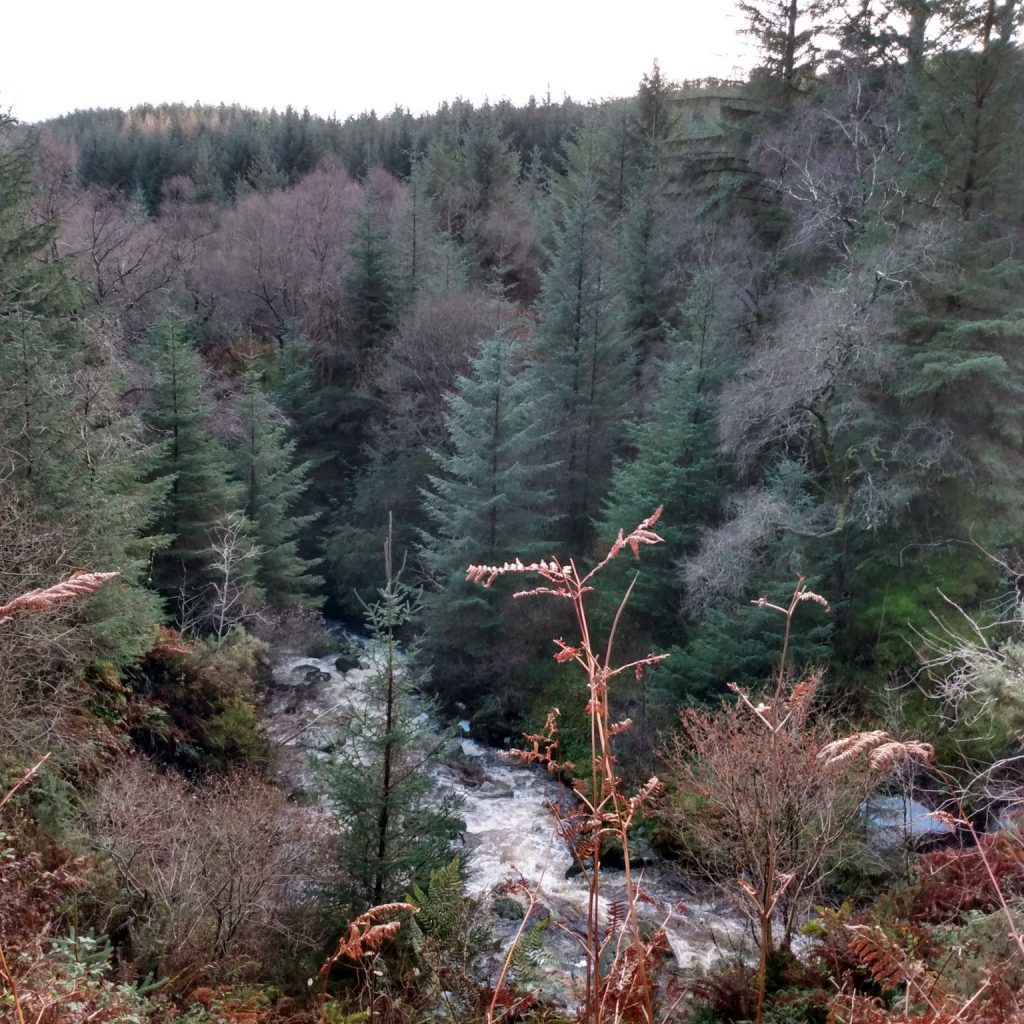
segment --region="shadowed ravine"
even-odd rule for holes
[[[498,752],[465,736],[447,741],[444,763],[433,769],[437,786],[462,797],[468,894],[483,898],[508,879],[520,876],[539,885],[541,911],[552,914],[563,929],[550,929],[549,953],[554,962],[569,975],[583,969],[584,961],[566,931],[581,931],[586,923],[587,887],[580,877],[565,877],[574,862],[567,846],[554,835],[548,802],[566,799],[567,790],[540,770],[506,763]],[[282,746],[279,767],[284,782],[293,788],[315,792],[315,776],[310,762],[330,758],[330,749],[345,732],[345,721],[360,704],[366,679],[373,673],[365,655],[359,667],[341,673],[335,666],[337,654],[319,658],[284,657],[277,662],[264,714],[269,736]],[[678,968],[709,963],[722,953],[737,949],[743,930],[740,922],[694,897],[664,863],[656,862],[642,867],[643,888],[659,905],[641,904],[641,916],[654,923],[668,916],[667,937]],[[621,898],[622,874],[608,870],[603,876],[604,901]],[[496,931],[503,939],[515,929],[510,922],[496,919]]]

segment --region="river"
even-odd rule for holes
[[[576,975],[586,965],[567,932],[581,932],[586,919],[587,887],[581,876],[568,877],[574,860],[567,846],[555,834],[549,805],[565,799],[568,791],[540,769],[521,766],[501,757],[501,753],[464,735],[451,741],[444,761],[432,769],[437,786],[461,797],[468,895],[484,899],[509,878],[522,876],[537,886],[541,906],[556,917],[563,926],[551,939],[549,954],[567,975]],[[316,791],[314,761],[325,759],[345,722],[362,699],[364,684],[373,671],[366,653],[357,667],[338,670],[336,654],[320,658],[282,657],[274,667],[274,682],[263,710],[268,734],[279,746],[281,780],[287,787]],[[664,862],[657,861],[637,869],[643,889],[655,902],[639,904],[643,916],[653,922],[665,921],[667,939],[678,969],[707,966],[724,953],[734,952],[743,945],[743,925],[716,904],[700,897]],[[622,872],[602,871],[602,890],[604,902],[621,898],[625,884]],[[513,926],[496,919],[496,932],[503,938],[510,934]]]

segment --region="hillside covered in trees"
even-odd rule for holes
[[[976,1018],[954,998],[990,988],[1007,935],[1020,946],[1021,839],[985,858],[983,804],[1017,788],[1024,712],[1020,649],[1024,535],[1024,71],[1017,0],[752,0],[738,4],[761,53],[749,81],[668,82],[655,63],[631,97],[600,102],[447,103],[431,115],[367,114],[340,122],[301,112],[176,105],[78,111],[35,126],[0,117],[0,613],[0,823],[0,1011],[22,1024],[157,1019],[213,1024],[216,986],[257,980],[281,987],[296,1022],[380,1007],[343,969],[342,996],[299,1017],[303,987],[355,915],[410,894],[421,914],[387,983],[416,968],[437,981],[388,1005],[396,1021],[432,1014],[475,924],[436,920],[444,885],[457,892],[458,809],[397,785],[431,744],[418,717],[422,707],[499,746],[536,730],[554,704],[563,711],[551,772],[566,779],[592,756],[597,668],[577,684],[567,673],[581,621],[602,636],[611,628],[636,679],[605,706],[633,725],[605,769],[636,785],[667,764],[675,803],[646,809],[645,833],[663,852],[704,864],[714,838],[686,830],[712,785],[693,766],[713,710],[768,685],[771,751],[781,736],[784,696],[811,669],[821,713],[850,727],[813,733],[815,751],[855,728],[929,741],[946,774],[901,765],[967,832],[965,861],[932,866],[975,879],[975,905],[943,917],[935,893],[890,896],[892,918],[860,919],[857,941],[837,938],[871,892],[827,916],[816,965],[851,999],[848,1013],[821,993],[774,1021],[1018,1021],[1019,1003],[979,998]],[[342,819],[335,832],[272,782],[275,748],[259,718],[273,663],[285,652],[319,657],[333,650],[324,620],[375,635],[371,696],[384,710],[358,733],[383,767],[378,797],[353,739],[323,790]],[[589,619],[556,601],[516,601],[504,569],[485,588],[466,576],[468,566],[593,564],[661,506],[655,545],[635,564],[625,547],[581,593]],[[677,1001],[679,1020],[762,1020],[770,966],[762,959],[754,1004],[726,998],[743,973],[710,975]],[[562,1019],[544,998],[498,999],[532,977],[520,963],[478,1004],[462,993],[463,1020]],[[87,569],[119,577],[39,608],[15,600]],[[952,981],[932,947],[953,927],[974,958]],[[403,861],[388,845],[402,805],[426,853]],[[583,1002],[589,1020],[650,1020],[631,1002],[614,1018]],[[760,919],[759,948],[774,953],[771,918],[784,885]],[[789,959],[777,988],[814,987]],[[240,879],[253,885],[251,902],[217,902]],[[999,940],[979,916],[999,908],[1010,925]],[[611,789],[620,843],[634,826]],[[907,1005],[882,1016],[898,974]],[[74,994],[108,1016],[74,1016]],[[189,903],[168,876],[190,874]],[[378,831],[359,836],[371,805]]]

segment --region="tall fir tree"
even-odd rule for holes
[[[551,494],[541,481],[551,468],[543,463],[543,438],[538,427],[535,402],[518,343],[510,332],[501,332],[481,343],[468,376],[459,378],[456,392],[449,397],[446,418],[449,448],[435,454],[438,471],[423,496],[424,512],[429,524],[423,536],[422,559],[438,590],[425,596],[423,619],[427,631],[426,648],[433,660],[438,685],[448,694],[475,686],[474,674],[502,628],[497,593],[465,584],[465,571],[470,563],[503,560],[511,554],[526,558],[543,553],[552,535]]]
[[[555,492],[555,508],[562,525],[562,536],[571,550],[582,551],[590,538],[592,517],[596,515],[607,484],[613,455],[622,447],[633,394],[631,353],[622,319],[611,240],[602,213],[596,174],[592,163],[586,160],[566,181],[563,193],[555,199],[549,266],[543,276],[532,365],[532,390],[537,415],[551,439],[548,461],[559,466],[547,483]]]
[[[263,390],[261,373],[251,368],[243,377],[240,404],[242,436],[235,452],[238,479],[242,487],[243,509],[251,525],[252,536],[259,549],[258,582],[270,606],[281,609],[297,604],[314,605],[319,603],[316,593],[323,582],[313,571],[316,563],[300,555],[300,540],[303,530],[316,519],[317,513],[301,513],[309,483],[310,463],[297,461],[297,442],[289,437],[282,415]]]
[[[677,566],[679,559],[692,553],[702,530],[717,519],[725,482],[725,464],[717,449],[715,410],[716,395],[712,375],[698,365],[691,352],[679,353],[662,369],[660,385],[646,421],[631,425],[628,435],[636,455],[615,463],[608,492],[602,505],[598,530],[600,537],[615,537],[615,531],[642,521],[661,504],[665,510],[658,528],[665,541],[645,563],[629,606],[631,617],[643,622],[642,628],[659,645],[677,640],[681,620],[682,588]],[[610,565],[604,584],[614,596],[623,593],[623,573],[629,571],[629,562]]]
[[[358,216],[351,252],[352,266],[345,284],[345,297],[348,310],[348,337],[351,350],[350,364],[354,379],[350,384],[361,378],[364,369],[382,340],[396,325],[399,309],[399,292],[391,238],[385,218],[381,197],[368,187],[365,203]]]
[[[170,539],[167,548],[155,554],[153,570],[154,586],[182,617],[184,601],[204,605],[210,580],[212,532],[221,519],[242,505],[238,486],[230,481],[228,453],[208,429],[209,411],[203,391],[201,360],[182,323],[168,317],[154,327],[147,348],[154,376],[153,397],[143,418],[155,439],[162,444],[161,456],[153,472],[154,478],[168,477],[172,483],[156,527]]]

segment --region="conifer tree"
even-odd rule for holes
[[[723,488],[723,465],[716,445],[714,410],[715,395],[709,374],[684,353],[677,352],[673,361],[663,367],[661,384],[646,421],[631,426],[628,433],[636,454],[632,459],[616,462],[607,496],[602,505],[598,534],[603,538],[613,536],[618,524],[642,520],[645,509],[664,504],[665,511],[658,528],[666,543],[658,548],[638,578],[629,609],[661,644],[676,638],[681,616],[681,586],[677,566],[678,559],[693,551],[702,528],[716,519]],[[618,596],[622,591],[622,574],[629,570],[629,564],[612,563],[607,571],[609,591]]]
[[[423,158],[417,158],[413,163],[408,181],[408,198],[399,231],[399,269],[400,291],[405,304],[411,304],[419,295],[444,296],[465,286],[470,278],[464,255],[452,236],[438,227],[430,190],[429,171]]]
[[[600,209],[597,181],[592,164],[586,163],[570,176],[563,194],[556,199],[549,266],[543,277],[532,368],[532,391],[538,416],[552,440],[548,461],[558,465],[555,509],[562,521],[564,538],[571,550],[582,550],[589,539],[592,516],[596,515],[611,468],[612,456],[621,446],[632,393],[630,352],[615,286],[616,272],[609,236]]]
[[[203,393],[200,360],[182,324],[168,317],[154,328],[149,343],[149,357],[154,373],[154,392],[144,420],[157,441],[162,443],[161,456],[152,475],[171,479],[170,489],[156,528],[170,539],[167,548],[155,556],[153,572],[154,584],[165,599],[202,601],[209,578],[211,534],[220,519],[240,506],[239,489],[230,482],[228,459],[223,447],[208,431],[209,414]]]
[[[420,592],[402,581],[402,569],[392,564],[392,541],[390,524],[384,549],[384,582],[375,601],[365,606],[373,674],[366,684],[365,695],[346,730],[345,742],[324,772],[328,800],[342,827],[338,840],[339,862],[344,866],[346,881],[342,887],[344,900],[356,910],[398,899],[413,885],[421,884],[451,859],[453,845],[460,827],[455,800],[439,794],[429,774],[447,740],[430,729],[431,705],[415,692],[419,681],[408,669],[413,650],[399,651],[399,638],[417,613]]]
[[[123,414],[119,377],[98,340],[102,336],[76,317],[74,291],[62,265],[47,262],[43,257],[53,239],[54,225],[36,223],[30,213],[32,154],[30,143],[12,140],[13,121],[0,116],[0,476],[4,490],[32,518],[54,532],[53,564],[84,565],[121,572],[121,583],[92,598],[80,609],[93,654],[120,664],[131,660],[147,647],[158,611],[141,584],[150,549],[159,539],[148,535],[165,481],[143,484],[153,453],[141,441],[138,423]]]
[[[501,332],[481,343],[468,376],[459,378],[456,392],[449,397],[445,420],[449,439],[448,451],[435,453],[438,473],[430,478],[430,489],[423,494],[424,512],[429,524],[423,536],[422,559],[440,590],[426,596],[424,612],[428,651],[433,657],[438,680],[447,689],[469,682],[473,665],[493,640],[501,620],[495,593],[465,584],[465,569],[470,563],[504,558],[511,551],[525,558],[544,552],[551,537],[551,495],[540,481],[551,468],[543,463],[542,444],[530,383],[522,368],[519,346],[510,333]]]
[[[352,348],[353,365],[357,374],[361,372],[377,345],[396,325],[398,313],[398,288],[393,260],[392,245],[379,198],[369,189],[367,199],[359,215],[353,238],[351,254],[353,263],[345,285],[345,294],[349,312],[348,334]]]
[[[316,518],[316,513],[300,514],[308,486],[310,463],[296,460],[297,442],[291,439],[279,411],[263,391],[261,373],[250,369],[244,376],[241,400],[242,438],[236,452],[237,475],[242,487],[243,509],[251,525],[252,535],[260,551],[257,579],[269,603],[278,609],[294,604],[317,604],[315,593],[322,581],[312,571],[315,563],[302,557],[299,550],[300,533]]]
[[[786,92],[796,86],[799,73],[803,70],[812,69],[817,58],[813,31],[806,25],[810,15],[820,18],[830,6],[834,6],[832,0],[738,0],[739,11],[748,20],[746,32],[758,42],[761,50],[762,67],[770,80],[781,85]]]

